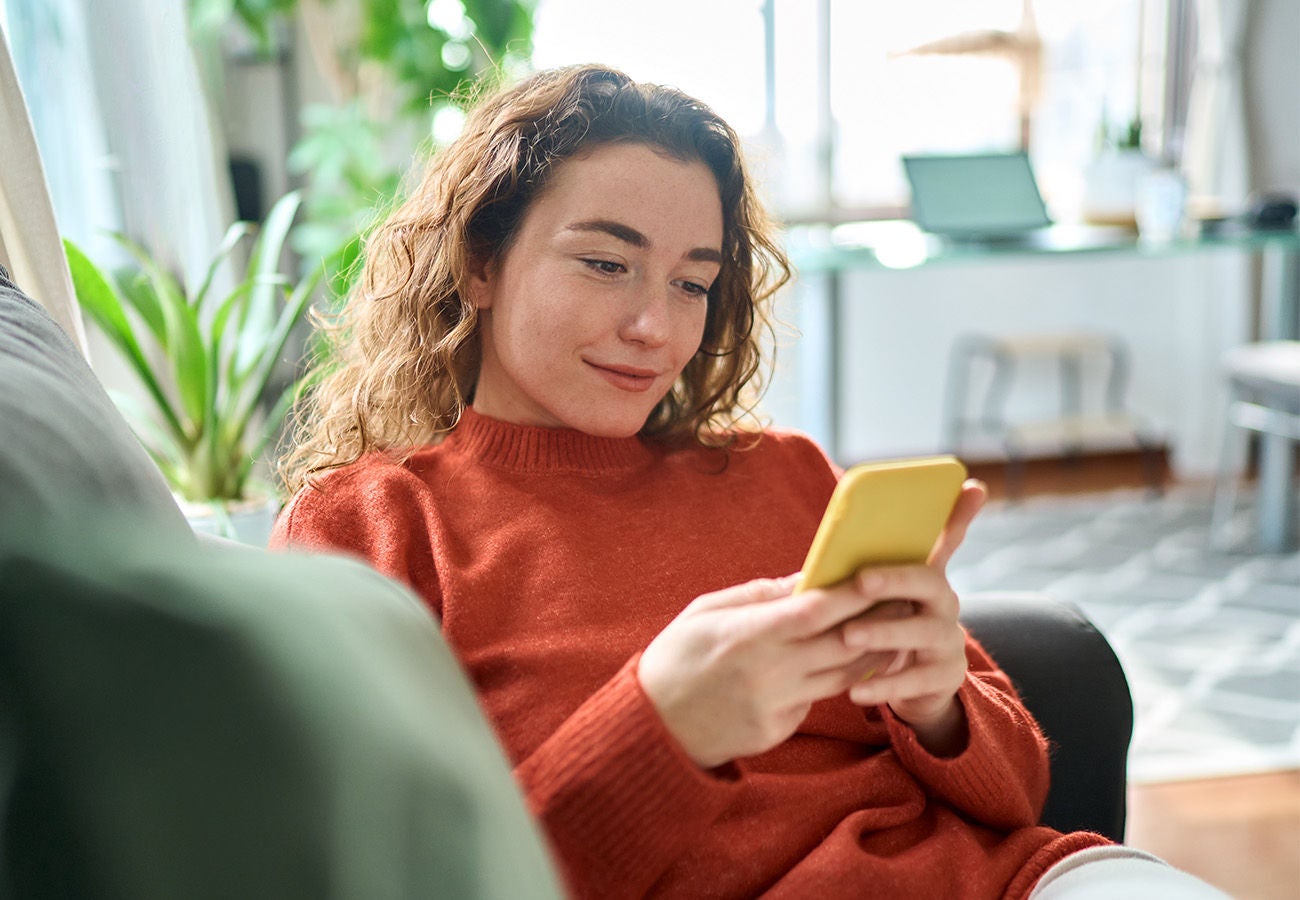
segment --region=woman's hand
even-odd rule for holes
[[[846,645],[839,625],[867,610],[876,601],[861,594],[852,581],[836,588],[791,594],[798,576],[754,581],[698,597],[651,642],[642,655],[638,671],[640,682],[669,729],[696,763],[707,768],[772,748],[792,735],[815,701],[842,693],[866,673],[888,663],[896,653],[876,654]]]
[[[868,570],[836,587],[792,594],[798,576],[754,581],[698,597],[654,639],[642,654],[637,675],[667,726],[693,760],[705,768],[766,751],[790,737],[815,702],[850,690],[850,698],[865,705],[886,702],[917,731],[928,748],[953,735],[964,740],[964,717],[954,697],[965,673],[964,636],[957,622],[957,601],[942,571],[987,495],[981,483],[968,482],[927,565]]]
[[[874,653],[892,652],[897,655],[890,667],[851,687],[849,697],[860,705],[888,704],[896,716],[911,725],[928,751],[941,755],[958,752],[966,741],[965,717],[956,696],[966,672],[965,637],[958,620],[959,602],[946,577],[946,566],[965,536],[968,527],[988,496],[984,484],[974,480],[966,482],[942,535],[926,565],[875,568],[861,571],[856,578],[859,594],[873,601],[909,601],[913,614],[889,621],[863,616],[843,625],[845,645]]]

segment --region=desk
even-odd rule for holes
[[[1258,332],[1259,339],[1300,339],[1300,231],[1230,231],[1215,236],[1179,238],[1161,243],[1143,242],[1126,230],[1057,226],[1043,231],[1031,240],[1012,243],[956,244],[922,232],[910,221],[881,221],[829,226],[804,226],[791,230],[786,246],[799,275],[824,280],[823,300],[827,340],[823,349],[827,452],[835,459],[841,459],[839,414],[842,396],[839,336],[843,319],[842,273],[857,269],[909,269],[940,265],[968,265],[1027,256],[1037,259],[1078,258],[1082,255],[1160,258],[1225,250],[1247,251],[1262,260],[1263,292]],[[1258,511],[1261,542],[1267,550],[1280,551],[1296,545],[1295,523],[1296,499],[1292,484],[1294,468],[1291,443],[1283,438],[1264,436],[1261,445]]]

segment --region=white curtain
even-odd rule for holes
[[[79,242],[97,261],[114,260],[115,246],[103,236],[105,231],[124,230],[192,284],[198,283],[233,214],[233,200],[227,166],[227,152],[200,85],[196,61],[187,40],[186,2],[179,0],[5,0],[19,76],[26,90],[61,233]]]
[[[0,161],[0,263],[9,269],[16,283],[46,308],[82,351],[87,354],[86,336],[74,293],[27,107],[16,76],[5,30],[0,25]]]
[[[1184,169],[1195,199],[1228,215],[1240,211],[1249,193],[1249,157],[1245,93],[1242,75],[1242,48],[1252,5],[1251,0],[1197,0],[1197,49],[1184,152]]]

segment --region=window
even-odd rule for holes
[[[1154,73],[1141,47],[1163,45],[1155,32],[1162,24],[1143,7],[1163,8],[1163,2],[1130,0],[907,0],[730,0],[608,4],[596,10],[585,0],[541,0],[538,6],[534,62],[540,67],[593,60],[622,68],[635,78],[672,83],[710,103],[748,139],[775,208],[791,218],[900,214],[907,201],[899,154],[1017,147],[1025,137],[1052,212],[1067,218],[1081,195],[1082,170],[1094,153],[1103,121],[1116,131],[1138,115],[1138,96],[1152,96],[1148,82]],[[765,48],[765,17],[771,15],[772,47]],[[1026,128],[1021,119],[1022,105],[1030,109]],[[1148,118],[1159,110],[1141,109]]]
[[[763,0],[663,0],[594,4],[587,0],[539,0],[535,19],[533,63],[538,68],[585,63],[599,63],[621,69],[637,80],[672,85],[708,103],[741,134],[758,135],[764,126],[764,69]]]
[[[896,157],[907,152],[956,152],[1025,146],[1030,151],[1045,194],[1062,207],[1078,201],[1081,172],[1095,151],[1104,118],[1116,129],[1137,115],[1139,3],[1135,0],[1111,0],[1082,4],[1066,0],[955,3],[950,0],[918,0],[905,4],[832,2],[832,108],[835,123],[836,201],[847,208],[906,204],[906,193]]]

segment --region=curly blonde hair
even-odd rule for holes
[[[470,113],[461,137],[433,157],[411,196],[369,234],[359,281],[335,319],[318,321],[327,347],[312,371],[317,385],[296,410],[293,446],[279,464],[286,487],[295,492],[313,475],[349,464],[370,451],[398,452],[443,439],[472,399],[480,361],[477,312],[467,289],[474,266],[498,260],[507,251],[528,207],[560,163],[599,145],[620,142],[645,144],[680,160],[703,162],[712,172],[719,188],[724,220],[721,271],[709,291],[706,327],[700,348],[646,422],[640,434],[654,440],[693,439],[710,446],[725,445],[740,419],[751,412],[761,390],[762,337],[771,333],[771,299],[791,273],[745,170],[737,134],[709,107],[673,88],[634,82],[626,75],[604,67],[584,66],[544,71],[487,98]]]

